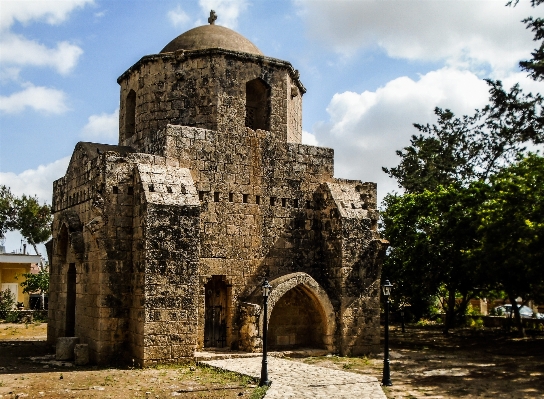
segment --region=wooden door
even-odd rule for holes
[[[227,286],[223,276],[212,276],[212,278],[205,286],[205,315],[204,338],[204,347],[217,347],[221,348],[226,346],[226,334]]]

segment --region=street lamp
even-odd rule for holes
[[[267,311],[268,299],[270,292],[272,288],[267,280],[265,279],[262,284],[263,306],[263,353],[261,373],[261,377],[260,381],[259,386],[269,386],[270,382],[268,379],[268,371],[267,367],[268,363],[267,358]]]
[[[383,294],[386,300],[385,305],[385,334],[384,357],[384,365],[383,372],[382,385],[387,386],[392,386],[390,375],[389,347],[389,298],[391,291],[392,285],[387,278],[385,282],[382,286]]]

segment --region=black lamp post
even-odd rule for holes
[[[385,334],[384,357],[384,365],[383,372],[382,385],[387,386],[392,386],[390,375],[389,347],[389,298],[391,291],[392,285],[387,278],[385,282],[382,286],[383,294],[386,300],[385,305]]]
[[[268,378],[268,371],[267,367],[268,363],[267,356],[267,311],[268,299],[270,292],[272,288],[266,279],[262,282],[263,308],[263,353],[261,373],[261,377],[260,381],[259,386],[269,386],[270,382]]]

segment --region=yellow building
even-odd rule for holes
[[[8,289],[15,295],[16,301],[24,303],[25,308],[29,308],[29,294],[24,294],[20,283],[26,280],[21,274],[30,273],[32,265],[40,262],[40,255],[11,254],[5,253],[0,253],[0,290],[4,291],[4,290]]]

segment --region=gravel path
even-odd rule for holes
[[[272,382],[271,386],[267,392],[266,399],[304,398],[319,399],[342,398],[373,399],[385,399],[386,397],[376,378],[339,370],[309,365],[293,361],[273,357],[269,357],[268,364],[269,378]],[[261,357],[252,357],[250,358],[238,358],[218,360],[203,361],[204,364],[259,378],[261,370]]]

